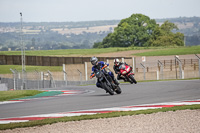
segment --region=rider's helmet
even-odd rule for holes
[[[92,65],[96,65],[97,61],[98,63],[98,58],[94,56],[92,57],[91,57],[90,61]]]
[[[115,60],[114,58],[114,64],[117,66],[119,66],[120,61],[119,60],[117,57]]]

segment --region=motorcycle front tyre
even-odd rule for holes
[[[117,94],[121,94],[121,92],[122,92],[120,87],[118,86],[117,85],[117,90],[115,91]]]
[[[103,82],[103,87],[110,95],[114,95],[114,91],[108,86],[106,82]]]
[[[137,83],[137,82],[133,76],[134,75],[130,75],[129,77],[131,80],[131,84],[135,83],[136,85]]]

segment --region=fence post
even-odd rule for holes
[[[124,58],[122,58],[122,62],[124,62]]]
[[[200,76],[200,57],[196,54],[195,54],[198,59],[199,67],[199,78]]]
[[[141,63],[140,63],[143,68],[144,78],[145,81],[146,79],[146,75],[145,72],[146,74],[145,69],[145,65],[144,65]]]
[[[21,70],[24,72],[22,72],[24,80],[23,78],[22,83],[23,81],[22,86],[22,88],[20,89],[24,90],[25,89],[26,91],[27,87],[27,74],[26,70]]]
[[[64,78],[64,80],[67,87],[67,72],[65,70],[65,64],[63,64],[63,68]]]
[[[18,81],[19,75],[18,77],[19,73],[16,69],[14,70],[16,74],[16,90],[18,90]]]
[[[85,77],[86,81],[88,81],[87,68],[87,62],[85,62]]]
[[[134,74],[136,71],[136,66],[135,57],[132,57],[132,61],[133,61],[132,65],[133,67],[132,66],[133,70]]]
[[[41,72],[41,77],[42,83],[42,87],[45,88],[44,83],[45,82],[44,79],[44,72]]]
[[[109,64],[109,59],[108,60],[107,58],[106,63]],[[109,69],[109,66],[108,67]]]
[[[172,59],[170,62],[170,71],[172,71]]]
[[[163,66],[162,62],[158,60],[158,66],[161,67],[161,71],[162,79],[163,81]]]
[[[51,87],[56,87],[55,81],[54,81],[52,73],[48,70],[47,72],[50,76],[50,83]]]
[[[13,84],[14,82],[13,86],[14,84],[14,90],[16,90],[15,77],[15,71],[10,68],[10,69],[13,74]]]
[[[159,80],[159,69],[157,69],[157,80]]]
[[[178,56],[175,56],[175,61],[178,61],[179,65],[179,69],[180,79],[184,79],[184,71],[182,69],[182,63],[180,59],[179,60]]]
[[[36,70],[35,69],[36,76],[38,76],[37,80],[38,84],[38,89],[39,91],[39,86],[40,76],[39,72]]]
[[[80,83],[82,86],[82,73],[78,68],[77,70],[80,74]]]

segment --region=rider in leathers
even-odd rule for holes
[[[114,58],[114,64],[113,68],[116,74],[118,74],[117,79],[118,80],[122,80],[126,81],[126,78],[122,77],[120,71],[119,66],[120,68],[120,65],[124,64],[129,65],[125,63],[118,61],[120,60],[116,58],[115,60]]]
[[[94,56],[93,58],[92,56],[90,60],[92,65],[93,65],[92,70],[91,77],[89,78],[92,78],[92,76],[96,70],[100,70],[102,68],[106,65],[108,66],[110,65],[102,61],[99,61],[99,63],[97,57]],[[109,74],[116,85],[119,85],[119,83],[115,78],[113,72],[108,72],[108,74]],[[96,86],[100,88],[102,88],[102,86],[100,82],[99,81],[98,79],[96,85]]]

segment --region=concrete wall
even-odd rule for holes
[[[62,66],[64,64],[84,64],[84,62],[89,62],[91,57],[59,57],[41,56],[25,56],[25,61],[26,65],[41,66]],[[0,55],[0,65],[21,65],[21,55]],[[98,57],[99,60],[106,61],[108,59],[114,59],[114,57]],[[125,57],[123,58],[129,59],[132,57]]]

